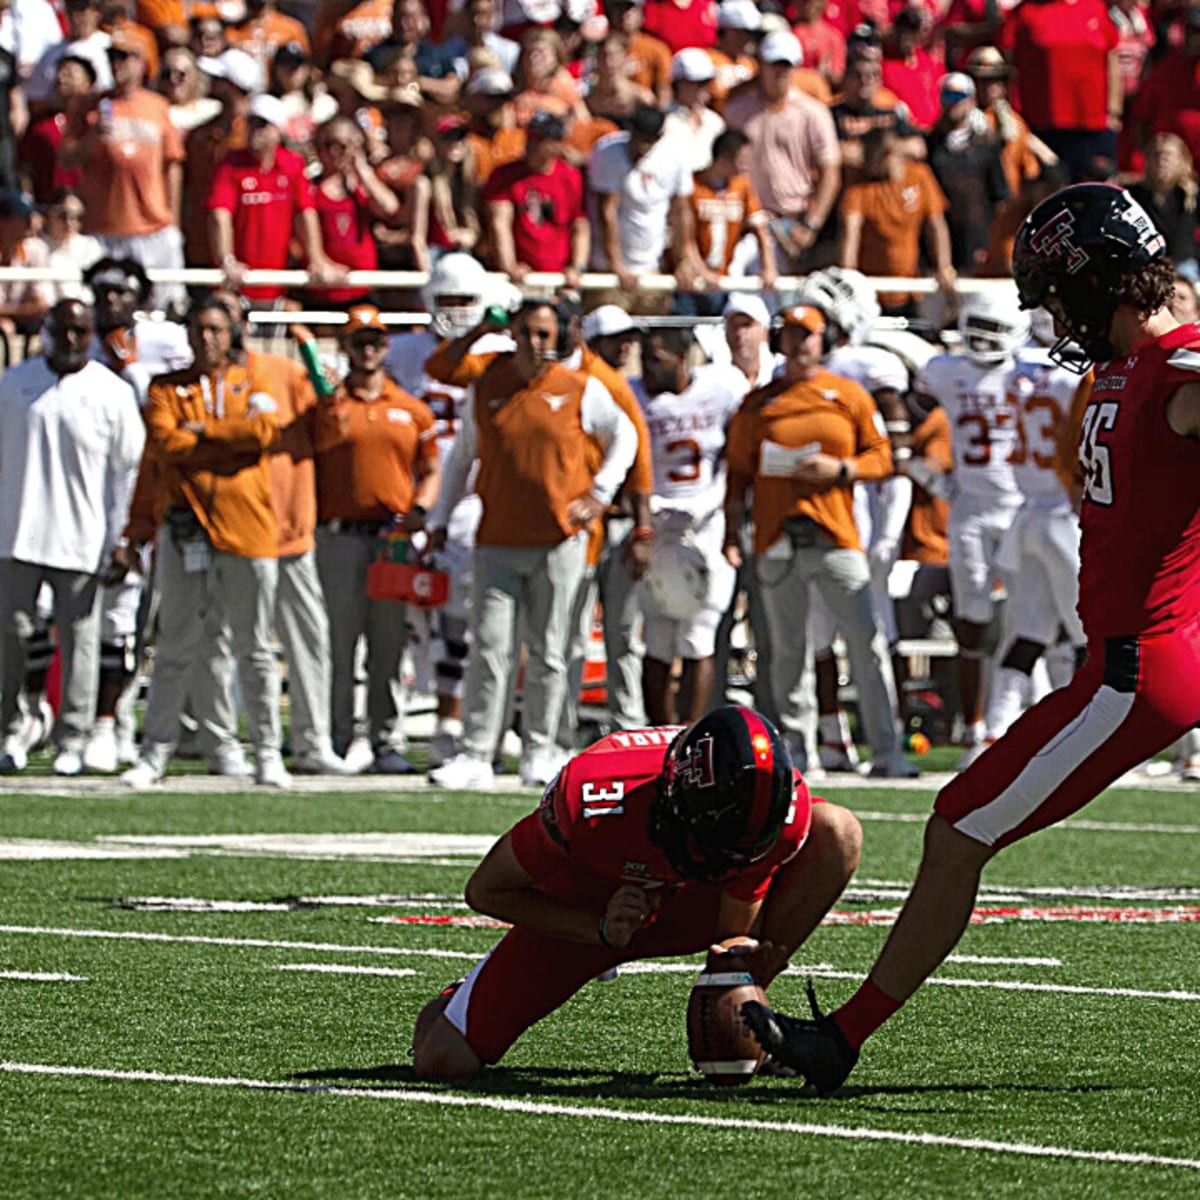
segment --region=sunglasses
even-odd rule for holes
[[[82,221],[84,214],[83,208],[68,208],[60,206],[55,206],[48,210],[50,216],[65,220]]]
[[[182,80],[187,79],[190,75],[190,70],[179,68],[169,68],[162,71],[161,77],[166,80]]]
[[[351,336],[348,340],[348,345],[352,348],[358,349],[369,348],[384,348],[388,342],[388,336],[382,332],[369,334]]]

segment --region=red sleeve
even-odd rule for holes
[[[315,209],[315,200],[311,182],[304,172],[302,160],[296,168],[293,187],[296,204],[298,211],[308,211]]]
[[[512,171],[508,169],[509,164],[503,164],[492,172],[485,183],[482,197],[485,202],[490,203],[498,201],[513,201],[510,192],[510,181],[512,177]]]
[[[218,209],[232,212],[236,211],[237,203],[237,197],[232,170],[227,164],[222,164],[217,169],[211,182],[205,207],[210,210]]]
[[[559,794],[563,789],[563,778],[561,774],[544,792],[538,809],[520,821],[510,831],[511,844],[516,858],[524,870],[535,879],[546,878],[562,867],[568,857],[568,844],[559,819]]]
[[[1105,48],[1110,51],[1116,48],[1119,43],[1119,34],[1115,24],[1106,10],[1102,14],[1102,26],[1105,36]]]

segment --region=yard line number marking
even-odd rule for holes
[[[229,1077],[218,1077],[0,1061],[0,1072],[28,1075],[103,1079],[112,1081],[173,1084],[283,1092],[318,1093],[322,1095],[463,1108],[478,1108],[501,1112],[654,1125],[744,1130],[855,1141],[900,1144],[1049,1159],[1063,1159],[1118,1165],[1149,1166],[1200,1172],[1200,1160],[1146,1153],[1078,1148],[842,1125],[665,1113],[652,1111],[517,1100],[508,1098],[411,1089],[360,1088]]]

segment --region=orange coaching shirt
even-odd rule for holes
[[[794,449],[818,442],[822,453],[854,460],[860,480],[882,479],[892,473],[891,447],[873,398],[855,382],[822,369],[809,380],[791,383],[782,379],[749,394],[730,424],[727,445],[731,493],[753,487],[753,514],[756,553],[763,553],[783,534],[784,520],[795,515],[811,518],[825,531],[839,548],[863,549],[853,515],[852,484],[817,490],[790,477],[764,476],[758,472],[763,443],[771,442]]]

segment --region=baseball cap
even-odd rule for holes
[[[1004,59],[997,47],[983,46],[975,48],[968,56],[965,63],[966,73],[976,78],[987,79],[1004,79],[1015,75],[1015,70]]]
[[[943,76],[940,82],[939,89],[941,100],[944,105],[951,105],[967,99],[973,99],[976,95],[976,88],[974,82],[969,75],[961,72],[953,72]]]
[[[709,82],[715,78],[715,69],[712,59],[706,51],[697,47],[690,47],[679,50],[672,58],[670,76],[672,82],[682,81],[700,83]]]
[[[718,28],[757,32],[762,26],[762,13],[752,0],[725,0],[718,6]]]
[[[288,119],[286,108],[280,98],[264,93],[260,93],[252,98],[249,108],[249,118],[260,120],[272,125],[282,132],[286,127]]]
[[[826,320],[822,313],[814,307],[803,305],[796,305],[780,311],[779,320],[782,326],[800,327],[811,333],[823,333],[826,328]]]
[[[764,37],[759,45],[758,54],[760,61],[767,63],[786,63],[792,66],[799,66],[803,61],[803,51],[800,43],[793,33],[782,31],[775,31]]]
[[[745,315],[756,323],[766,327],[770,325],[771,320],[770,313],[765,302],[758,296],[751,293],[730,293],[722,313],[724,320],[736,315]]]
[[[260,91],[262,87],[262,71],[257,61],[246,51],[232,48],[215,57],[200,57],[197,61],[198,68],[205,74],[213,78],[224,79],[248,95]]]
[[[348,311],[346,324],[342,326],[340,333],[341,337],[347,338],[360,331],[367,330],[382,332],[387,332],[387,328],[383,322],[380,311],[377,307],[366,304],[359,304],[351,307]]]
[[[297,64],[309,62],[309,56],[304,47],[299,41],[292,40],[285,43],[276,50],[274,57],[274,62]]]
[[[144,61],[145,57],[144,51],[140,42],[118,28],[110,34],[110,40],[108,48],[109,55],[115,54],[135,55]]]
[[[582,317],[581,330],[584,341],[589,342],[599,338],[634,332],[636,328],[628,312],[613,303],[601,306]]]
[[[467,126],[467,120],[457,113],[445,114],[436,120],[435,133],[439,136],[465,130]]]
[[[487,67],[472,73],[464,89],[467,95],[498,96],[508,96],[515,92],[515,84],[510,74],[499,67]]]
[[[533,114],[527,127],[527,137],[547,140],[562,141],[566,136],[566,127],[562,118],[554,114],[540,110]]]
[[[0,189],[0,218],[28,218],[36,212],[36,207],[30,197],[20,189],[14,188]]]

